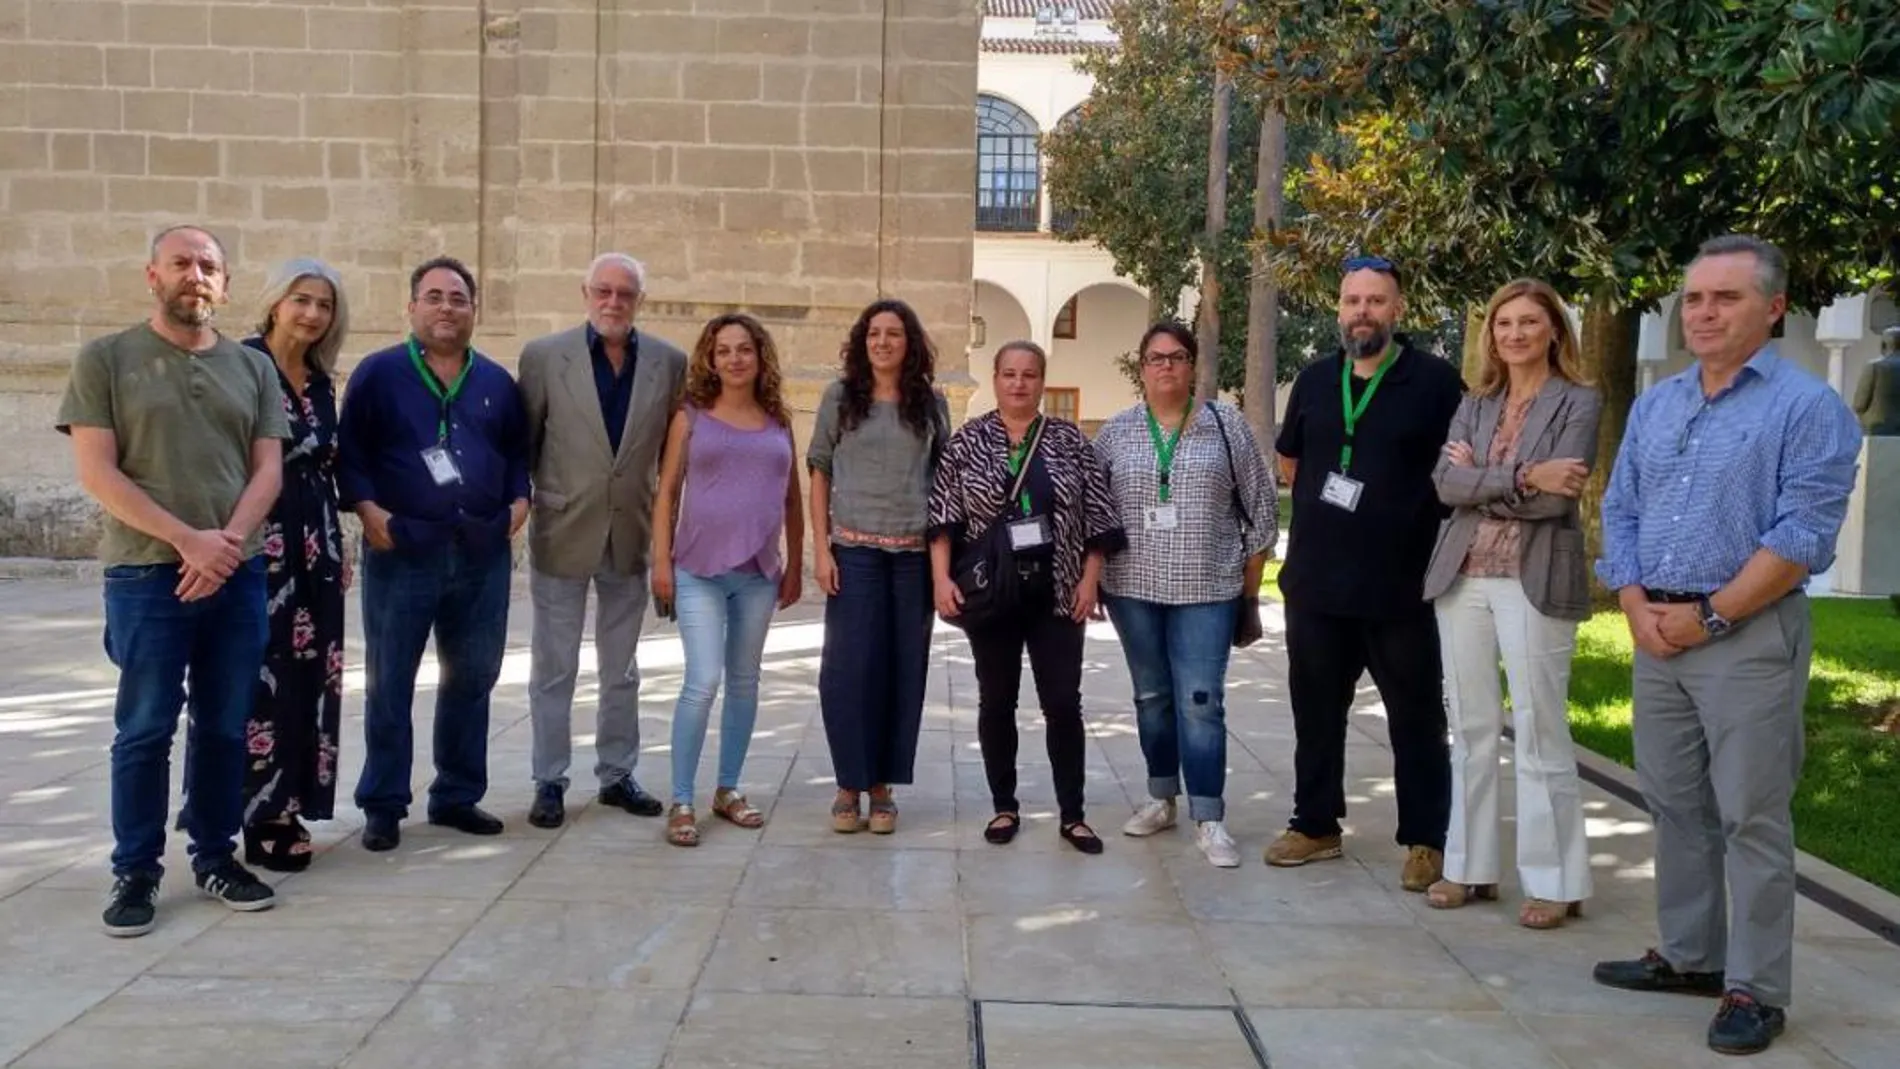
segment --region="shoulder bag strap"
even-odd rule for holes
[[[1250,515],[1245,507],[1239,488],[1237,469],[1231,444],[1225,430],[1224,423],[1214,403],[1211,399],[1206,404],[1207,410],[1213,418],[1224,448],[1230,475],[1232,505],[1242,523],[1251,530],[1254,525]]]

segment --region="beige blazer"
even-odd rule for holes
[[[1522,520],[1520,579],[1528,601],[1541,613],[1552,618],[1582,620],[1590,613],[1586,546],[1577,500],[1556,495],[1517,492],[1516,473],[1521,466],[1556,458],[1577,458],[1594,467],[1601,402],[1596,390],[1553,377],[1534,399],[1519,437],[1516,466],[1485,466],[1505,405],[1504,392],[1488,397],[1468,393],[1453,418],[1447,441],[1468,441],[1475,457],[1474,467],[1458,467],[1441,456],[1433,473],[1439,499],[1455,511],[1441,524],[1424,585],[1425,599],[1433,600],[1447,592],[1458,579],[1481,519],[1487,516]]]
[[[687,356],[677,347],[652,335],[638,331],[635,372],[627,420],[618,454],[613,453],[604,423],[584,325],[527,342],[519,359],[518,379],[527,414],[533,490],[529,541],[532,567],[546,574],[568,578],[585,578],[596,573],[611,539],[613,572],[625,576],[645,571],[651,542],[651,524],[660,452],[684,377]]]

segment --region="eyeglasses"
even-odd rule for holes
[[[445,305],[458,311],[470,308],[473,302],[465,295],[460,293],[444,294],[439,291],[430,291],[423,294],[417,299],[417,303],[425,307],[440,307]]]
[[[624,303],[633,303],[639,300],[641,294],[636,290],[623,288],[589,285],[586,290],[590,298],[596,301],[605,301],[611,298],[615,298]]]
[[[1695,411],[1685,423],[1678,437],[1676,445],[1676,453],[1680,455],[1685,453],[1693,441],[1691,437],[1697,424],[1703,415],[1710,410],[1711,403],[1705,398]]]
[[[1395,262],[1385,257],[1373,255],[1356,255],[1344,259],[1341,266],[1342,272],[1347,274],[1362,270],[1369,270],[1390,275],[1397,282],[1400,278],[1400,270]]]
[[[1158,368],[1175,364],[1187,364],[1192,362],[1193,357],[1186,349],[1178,349],[1166,352],[1152,352],[1145,354],[1141,357],[1141,365],[1152,368]]]

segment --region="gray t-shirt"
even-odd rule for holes
[[[144,323],[126,331],[87,342],[77,355],[55,425],[64,434],[74,426],[107,429],[116,435],[119,469],[167,512],[195,529],[216,529],[228,522],[251,476],[250,451],[254,440],[290,437],[277,371],[265,355],[222,336],[212,348],[194,353],[178,348]],[[107,514],[98,556],[105,565],[178,562],[177,550]],[[253,531],[243,551],[248,558],[261,550],[261,533]]]
[[[820,401],[807,457],[808,469],[826,474],[831,482],[831,542],[894,549],[919,549],[928,524],[928,502],[935,448],[948,431],[948,405],[941,393],[935,397],[939,426],[921,437],[903,422],[897,402],[874,402],[864,422],[847,432],[842,427],[843,382],[830,383]]]

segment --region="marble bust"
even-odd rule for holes
[[[1868,436],[1900,436],[1900,326],[1890,326],[1882,332],[1881,356],[1870,362],[1862,373],[1853,401],[1852,406]]]

